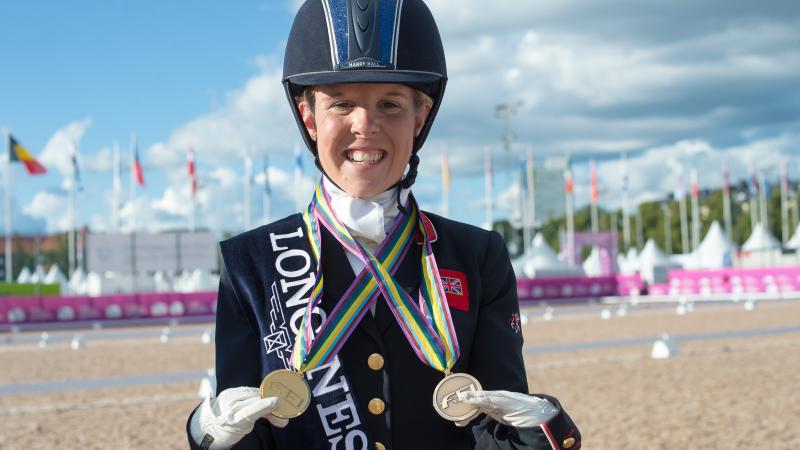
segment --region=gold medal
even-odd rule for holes
[[[307,382],[301,374],[290,370],[280,369],[269,373],[263,380],[260,386],[260,398],[273,397],[277,397],[279,400],[276,407],[271,414],[277,417],[287,419],[298,417],[306,410],[310,403],[311,395],[310,389]]]
[[[444,379],[440,381],[434,390],[433,397],[433,405],[438,414],[446,419],[454,422],[469,419],[475,416],[479,410],[477,407],[460,402],[458,398],[458,392],[465,392],[483,390],[477,379],[470,375],[463,373],[447,374]]]

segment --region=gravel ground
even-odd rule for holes
[[[766,446],[779,449],[800,448],[800,429],[795,423],[800,414],[796,379],[800,368],[800,332],[793,332],[744,338],[678,341],[678,355],[661,361],[649,358],[650,343],[604,348],[525,354],[530,390],[558,396],[583,432],[585,449],[668,449],[685,448],[734,449]],[[0,396],[0,449],[185,449],[185,419],[198,402],[198,383],[180,383],[36,394]],[[600,306],[567,315],[555,308],[553,321],[542,320],[539,309],[526,310],[530,321],[524,329],[527,347],[655,337],[665,333],[675,336],[800,326],[800,302],[777,302],[760,304],[754,311],[745,311],[740,304],[697,306],[693,312],[679,317],[673,308],[631,308],[625,317],[600,318]],[[213,366],[213,346],[201,344],[198,337],[177,338],[165,344],[154,338],[95,340],[87,333],[87,348],[75,351],[65,341],[41,350],[37,345],[0,345],[0,384],[7,384],[163,373],[201,371]]]

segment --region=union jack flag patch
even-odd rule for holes
[[[462,284],[460,279],[451,277],[441,277],[444,290],[444,292],[448,294],[463,295]]]
[[[469,296],[467,279],[464,273],[458,271],[446,269],[440,269],[440,275],[447,302],[450,307],[456,309],[463,311],[469,311]]]

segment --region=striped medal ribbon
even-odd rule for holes
[[[373,254],[352,237],[349,231],[337,217],[331,206],[329,195],[320,182],[308,208],[303,215],[313,253],[317,260],[317,277],[296,338],[292,356],[292,366],[301,373],[327,363],[333,359],[368,309],[382,294],[416,355],[423,363],[448,374],[460,354],[458,344],[429,237],[422,220],[423,213],[419,211],[415,200],[410,195],[405,208],[407,213],[398,215],[389,233]],[[365,266],[315,334],[311,322],[312,313],[321,301],[323,289],[321,234],[320,225],[328,229],[343,247],[364,262]],[[415,228],[423,237],[423,250],[421,260],[422,277],[418,304],[405,292],[393,276],[412,242]]]

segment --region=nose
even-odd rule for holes
[[[352,119],[351,126],[351,132],[356,135],[369,136],[378,132],[379,128],[379,122],[376,111],[374,111],[367,107],[356,107],[351,114]]]

